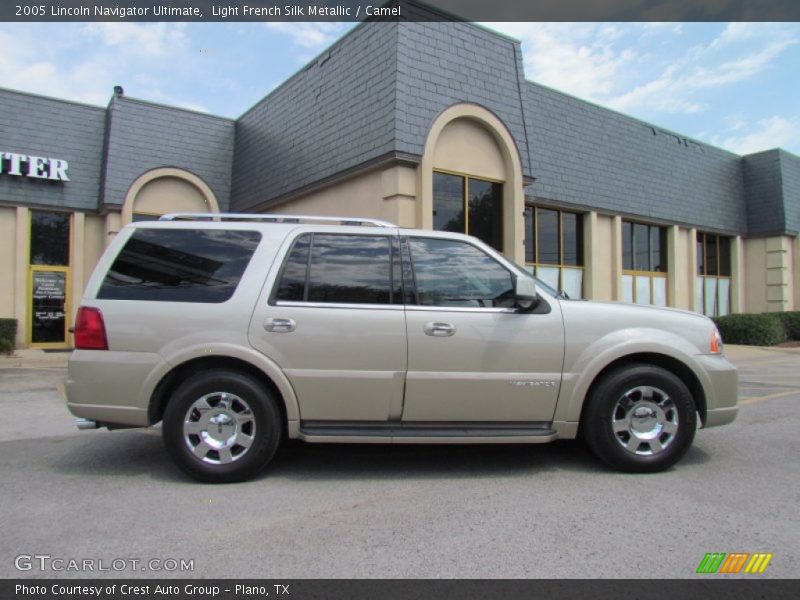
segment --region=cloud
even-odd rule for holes
[[[757,121],[748,131],[734,135],[712,137],[712,143],[739,154],[748,154],[793,144],[800,136],[800,118],[786,118],[776,115]],[[734,130],[738,132],[747,127],[740,122],[736,122]]]
[[[263,24],[271,31],[289,36],[296,45],[308,49],[320,49],[334,42],[348,27],[347,23],[329,22],[316,23],[306,22],[290,22],[276,21]]]
[[[112,87],[105,82],[110,78],[106,68],[91,57],[81,61],[67,64],[59,61],[59,57],[48,53],[47,46],[42,46],[41,39],[50,39],[57,48],[61,43],[55,41],[59,34],[58,30],[48,26],[20,24],[10,28],[0,29],[0,81],[4,87],[23,90],[44,95],[64,98],[92,104],[105,104],[110,96]],[[31,57],[39,58],[31,62]]]
[[[526,76],[532,80],[590,100],[601,101],[614,91],[619,75],[637,58],[637,51],[632,48],[618,48],[616,44],[623,32],[621,25],[602,23],[504,23],[489,25],[521,40]]]
[[[186,44],[185,23],[171,23],[165,22],[145,24],[137,23],[98,22],[89,24],[83,27],[82,32],[86,35],[99,38],[107,46],[129,54],[153,56],[163,56],[178,49],[184,48]]]
[[[788,48],[799,43],[796,27],[769,24],[731,23],[709,43],[696,45],[662,69],[660,75],[606,100],[608,106],[626,112],[641,109],[669,112],[696,113],[707,109],[707,104],[701,100],[703,91],[730,85],[750,79],[769,68]]]
[[[665,23],[501,23],[489,25],[521,40],[526,76],[532,80],[624,112],[699,114],[709,108],[706,91],[748,80],[767,70],[791,47],[800,43],[800,34],[796,25],[779,23],[730,23],[708,42],[686,45],[692,33],[707,31],[710,25]]]

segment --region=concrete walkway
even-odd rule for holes
[[[66,368],[70,352],[68,351],[51,351],[47,352],[39,349],[22,349],[16,351],[10,356],[0,354],[0,369],[17,367],[20,368],[33,368],[37,369],[46,368]]]

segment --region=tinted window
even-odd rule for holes
[[[416,285],[417,303],[422,305],[443,306],[476,307],[510,306],[514,285],[512,275],[502,265],[480,250],[466,242],[426,238],[408,238]]]
[[[260,240],[260,233],[250,231],[159,229],[137,229],[128,240],[106,276],[98,294],[99,299],[147,300],[154,301],[221,303],[231,297]]]
[[[560,264],[559,247],[559,211],[537,208],[538,244],[538,263],[551,264]]]
[[[468,217],[469,225],[469,234],[476,237],[497,250],[502,251],[503,234],[502,225],[502,188],[501,184],[475,179],[469,179],[469,213]]]
[[[434,229],[448,231],[465,233],[464,201],[464,177],[457,176],[435,172],[433,176],[433,205]]]
[[[311,234],[306,234],[299,237],[295,242],[284,265],[275,299],[279,301],[305,301],[305,285],[306,281]]]
[[[577,266],[583,264],[583,258],[582,254],[583,246],[582,240],[583,234],[582,225],[582,221],[579,215],[574,213],[561,212],[562,224],[562,263],[565,265]]]
[[[633,270],[634,266],[633,261],[633,253],[632,249],[633,245],[633,224],[629,222],[622,222],[622,249],[623,269],[629,270]]]
[[[719,276],[731,276],[731,238],[722,236],[718,237],[719,243]]]
[[[30,247],[30,264],[39,265],[68,266],[69,262],[70,236],[70,215],[65,213],[57,213],[38,211],[31,211]]]
[[[298,241],[287,259],[278,289],[276,300],[286,300],[331,303],[360,304],[388,304],[392,302],[392,266],[390,238],[385,236],[339,235],[335,234],[312,234],[307,251],[302,239]],[[310,253],[307,284],[304,269],[304,253]],[[305,285],[304,295],[299,295],[302,281]]]

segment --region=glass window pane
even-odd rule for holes
[[[635,281],[636,303],[639,304],[651,304],[650,281],[652,279],[648,276],[636,276]]]
[[[559,247],[559,211],[537,208],[537,228],[538,250],[538,262],[541,264],[560,264]]]
[[[668,239],[666,233],[666,228],[660,228],[660,263],[662,272],[668,272],[670,268],[668,257],[668,253],[667,249]]]
[[[465,233],[464,196],[464,189],[465,181],[463,177],[434,172],[433,185],[433,207],[434,229],[454,232]]]
[[[730,310],[730,279],[724,278],[718,278],[718,316],[723,316],[729,314]]]
[[[469,206],[468,233],[476,237],[488,245],[499,251],[502,251],[503,237],[502,193],[502,184],[474,179],[469,179]]]
[[[581,215],[565,212],[561,213],[562,223],[562,241],[563,265],[583,266],[583,259],[582,252],[583,248],[582,231],[582,220]]]
[[[708,316],[715,316],[717,308],[716,296],[717,286],[717,279],[713,277],[705,277],[704,296],[704,314]]]
[[[651,271],[649,248],[649,233],[647,225],[639,224],[634,224],[634,269],[640,271]]]
[[[423,305],[478,307],[510,306],[513,301],[514,282],[511,273],[495,260],[470,244],[458,241],[424,238],[408,238],[417,288],[419,303]]]
[[[560,290],[559,278],[560,270],[558,267],[549,267],[537,266],[536,271],[536,277],[555,290]]]
[[[578,299],[582,298],[582,287],[583,269],[571,268],[562,268],[562,275],[563,289],[571,299]]]
[[[731,276],[731,238],[729,237],[719,236],[719,275],[724,276]]]
[[[667,281],[665,277],[652,277],[653,287],[653,293],[652,304],[659,306],[666,306],[667,304],[666,293]]]
[[[34,269],[32,273],[31,308],[32,321],[31,334],[31,343],[62,343],[66,341],[66,273],[61,271],[47,271]]]
[[[31,211],[30,250],[30,264],[39,265],[64,266],[69,265],[70,232],[70,215],[66,213],[60,213],[40,211]]]
[[[651,255],[650,262],[650,270],[658,272],[666,272],[666,238],[665,231],[662,227],[649,226],[650,234],[650,251]]]
[[[314,234],[311,247],[311,259],[309,269],[308,302],[387,304],[391,302],[391,264],[390,241],[388,237],[355,235]]]
[[[305,300],[306,280],[311,234],[304,234],[296,240],[293,247],[284,264],[275,299],[279,301],[292,301],[296,302]]]
[[[629,275],[622,275],[621,296],[623,302],[632,303],[633,301],[633,276]]]
[[[717,235],[706,234],[705,237],[706,261],[706,275],[719,275],[717,257]]]
[[[529,206],[525,208],[524,216],[525,220],[525,229],[524,233],[525,239],[525,261],[531,263],[536,261],[534,252],[535,246],[535,233],[533,220],[534,208]]]
[[[623,269],[629,270],[633,270],[634,266],[633,259],[633,224],[629,222],[622,222],[622,247]]]
[[[261,238],[259,232],[238,230],[136,229],[128,240],[109,271],[98,293],[100,299],[217,303],[224,302],[232,296]]]

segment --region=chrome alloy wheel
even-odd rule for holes
[[[617,400],[612,411],[612,428],[617,442],[629,452],[641,456],[651,456],[663,452],[673,441],[678,430],[678,411],[673,400],[661,389],[650,386],[639,386],[627,391]]]
[[[206,463],[217,465],[230,463],[243,457],[252,445],[255,439],[256,425],[252,409],[246,401],[234,394],[223,392],[214,392],[203,396],[192,403],[185,415],[183,425],[184,440],[190,451],[194,456]]]

